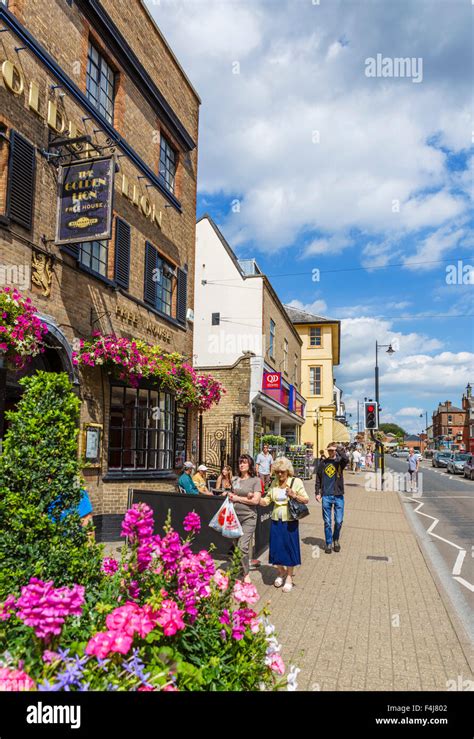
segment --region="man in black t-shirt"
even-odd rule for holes
[[[332,442],[328,447],[328,458],[320,460],[317,468],[315,486],[316,500],[322,503],[322,511],[325,530],[326,547],[324,551],[328,554],[332,552],[332,545],[334,545],[334,552],[340,552],[339,536],[343,521],[344,509],[344,486],[343,471],[349,461],[346,450]],[[334,532],[332,528],[332,511],[334,507]]]

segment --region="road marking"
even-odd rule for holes
[[[456,576],[460,575],[462,568],[463,562],[466,555],[466,550],[461,550],[458,554],[455,564],[453,568],[452,575]]]
[[[474,592],[474,585],[473,585],[462,578],[460,577],[455,577],[453,578],[462,584],[466,587],[472,592]]]
[[[461,570],[462,565],[466,552],[462,547],[438,535],[433,533],[433,529],[437,526],[440,520],[419,510],[425,503],[420,502],[417,507],[412,510],[420,515],[433,519],[433,522],[426,532],[426,533],[454,547],[459,550],[458,556],[454,565],[452,574],[453,578],[470,590],[474,593],[474,586],[463,578],[458,576]],[[410,498],[404,495],[404,499],[410,502],[416,502],[414,498]],[[459,557],[463,554],[461,562]]]

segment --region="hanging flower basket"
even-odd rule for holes
[[[113,335],[102,335],[96,331],[90,341],[81,340],[79,350],[73,352],[73,364],[85,367],[100,367],[122,381],[129,383],[133,387],[138,387],[141,379],[151,379],[160,383],[161,387],[175,393],[177,399],[182,405],[204,411],[220,401],[222,394],[226,392],[222,384],[209,375],[199,375],[184,359],[178,352],[166,353],[157,345],[151,346],[140,340],[133,340]]]
[[[36,314],[37,310],[33,305],[30,298],[24,298],[18,291],[7,286],[0,290],[0,351],[4,352],[8,364],[16,369],[22,369],[33,357],[45,351],[44,338],[48,331],[47,325],[40,320]]]

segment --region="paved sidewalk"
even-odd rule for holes
[[[457,685],[473,677],[443,601],[404,513],[397,493],[368,491],[361,486],[365,478],[346,473],[345,519],[341,535],[341,553],[324,553],[324,532],[320,505],[315,502],[313,480],[305,483],[310,499],[311,515],[300,523],[302,566],[296,570],[295,587],[288,595],[272,586],[277,572],[262,558],[262,566],[250,574],[262,597],[259,606],[270,601],[271,619],[277,629],[285,665],[294,664],[302,669],[297,679],[301,690],[447,690],[451,679]],[[368,555],[389,557],[390,561],[367,560]]]

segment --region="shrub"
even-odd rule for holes
[[[92,542],[77,513],[63,514],[67,511],[76,511],[81,495],[81,481],[77,445],[79,402],[65,373],[37,372],[34,376],[21,379],[25,391],[16,410],[6,414],[11,425],[4,439],[3,453],[0,459],[0,556],[2,563],[0,571],[0,597],[15,591],[33,576],[54,580],[57,585],[75,583],[92,585],[100,580],[101,547]]]
[[[294,689],[297,670],[292,669],[286,680],[279,679],[285,669],[279,653],[280,648],[265,610],[259,615],[253,608],[259,597],[255,587],[235,579],[240,565],[238,553],[228,574],[217,570],[208,551],[192,554],[190,541],[201,525],[198,514],[188,514],[184,525],[190,536],[184,540],[166,524],[163,536],[153,536],[152,510],[140,503],[126,513],[122,531],[129,539],[130,549],[123,548],[121,563],[111,558],[104,560],[103,569],[106,574],[99,597],[76,585],[58,590],[53,584],[33,579],[22,590],[20,598],[9,597],[0,608],[0,649],[5,650],[0,664],[0,688],[12,690],[190,690],[207,691],[275,689],[287,684],[289,689]]]

